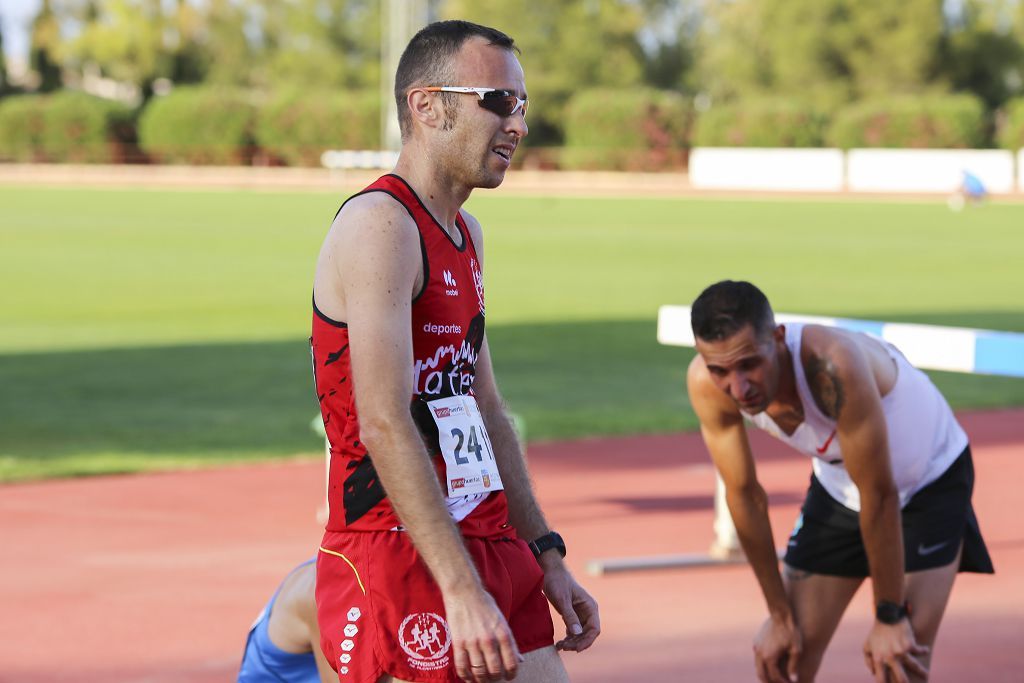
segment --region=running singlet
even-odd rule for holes
[[[438,424],[433,416],[463,410],[458,397],[444,407],[428,406],[429,401],[472,395],[475,366],[483,342],[485,310],[482,274],[476,250],[461,213],[456,220],[460,238],[456,243],[433,217],[404,179],[389,173],[355,196],[371,192],[385,192],[404,207],[418,227],[423,264],[424,285],[414,297],[411,312],[414,392],[410,399],[410,410],[433,461],[452,516],[466,537],[515,537],[508,523],[507,501],[503,490],[457,496],[457,487],[464,483],[457,478],[449,482],[439,443]],[[401,530],[401,526],[375,471],[373,456],[362,443],[354,393],[346,322],[330,320],[314,304],[311,343],[315,386],[330,447],[327,532]],[[490,485],[488,473],[482,477]]]
[[[279,586],[250,629],[238,676],[237,683],[320,683],[320,678],[313,653],[291,653],[283,651],[270,640],[268,630],[271,613],[280,590]],[[299,569],[315,561],[315,558],[301,564],[290,572],[289,576]],[[314,643],[313,647],[319,647],[319,643]]]
[[[890,459],[895,483],[899,491],[901,508],[918,491],[939,478],[952,464],[968,445],[967,436],[956,420],[947,402],[925,373],[912,366],[893,345],[878,339],[897,366],[896,384],[881,400],[887,428]],[[787,436],[765,412],[744,417],[782,441],[813,458],[813,473],[828,493],[847,508],[860,511],[859,491],[846,470],[836,434],[836,422],[821,412],[811,393],[801,358],[803,324],[786,324],[786,343],[792,358],[798,394],[804,409],[805,419],[792,434]]]

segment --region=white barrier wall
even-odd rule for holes
[[[1017,189],[1024,192],[1024,149],[1018,150],[1017,159]]]
[[[714,148],[696,147],[691,152],[689,162],[689,176],[691,185],[696,188],[713,189],[819,191],[841,191],[843,187],[844,158],[840,149]]]
[[[341,169],[390,169],[396,164],[400,152],[388,150],[327,150],[321,154],[321,166],[332,170]]]
[[[855,149],[847,153],[847,188],[852,191],[952,192],[961,185],[963,171],[968,171],[979,178],[989,192],[1002,193],[1014,191],[1014,159],[1011,152],[1003,150],[957,150]]]

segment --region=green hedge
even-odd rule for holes
[[[290,165],[319,166],[321,153],[328,149],[346,149],[351,150],[380,149],[381,126],[380,95],[375,92],[353,92],[347,93],[302,91],[286,93],[277,96],[259,111],[255,131],[256,141],[263,150]]]
[[[62,91],[51,95],[29,95],[10,97],[0,101],[0,156],[16,161],[25,162],[37,161],[110,163],[121,160],[119,148],[133,137],[132,110],[126,105],[74,91]]]
[[[789,100],[770,98],[753,98],[726,104],[716,105],[698,115],[693,136],[693,146],[724,147],[819,147],[823,145],[826,117],[810,104]]]
[[[121,160],[117,151],[119,143],[127,142],[133,134],[132,127],[133,110],[126,105],[79,92],[61,91],[47,97],[43,112],[43,125],[45,133],[41,139],[43,153],[50,161],[108,163]]]
[[[256,108],[246,92],[214,87],[178,87],[168,95],[152,99],[142,113],[139,123],[139,141],[143,150],[157,160],[174,163],[225,165],[249,162],[254,151],[253,138]]]
[[[677,93],[645,89],[616,90],[597,89],[581,91],[567,104],[565,121],[566,139],[560,162],[565,169],[655,170],[683,166],[686,140],[692,117],[692,108],[689,101]]]
[[[31,95],[8,96],[0,101],[0,158],[20,162],[42,161],[42,140],[44,135],[43,116],[45,96]]]
[[[985,109],[981,99],[971,95],[926,95],[890,97],[863,101],[851,105],[837,112],[827,136],[830,145],[846,149],[862,147],[906,148],[975,148],[987,146],[987,125]]]
[[[1005,116],[1002,121],[997,136],[997,141],[1000,147],[1013,151],[1024,148],[1024,97],[1011,100],[1005,105]]]

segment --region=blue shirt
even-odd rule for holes
[[[985,186],[977,176],[965,171],[963,174],[963,188],[966,195],[975,198],[983,198],[987,193]]]
[[[277,590],[262,611],[250,630],[237,681],[241,683],[321,683],[313,653],[294,654],[283,651],[270,640],[268,630],[270,616],[281,586]],[[292,573],[315,560],[311,559],[295,568]]]

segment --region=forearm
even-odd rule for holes
[[[779,570],[778,558],[768,513],[767,496],[761,485],[757,485],[751,490],[746,492],[726,490],[726,499],[740,542],[763,593],[769,613],[775,617],[788,617],[792,613]]]
[[[466,587],[480,586],[480,580],[464,546],[460,532],[449,514],[441,487],[435,470],[414,425],[400,420],[392,420],[390,428],[371,436],[364,432],[363,438],[390,502],[417,550],[444,594]]]
[[[898,491],[893,488],[882,491],[874,491],[867,495],[861,494],[860,528],[868,559],[875,599],[876,603],[883,600],[901,604],[904,599],[904,553]]]
[[[510,521],[520,537],[527,541],[537,538],[550,530],[534,494],[527,468],[524,455],[513,424],[507,413],[501,405],[491,405],[484,408],[484,417],[508,502]]]

